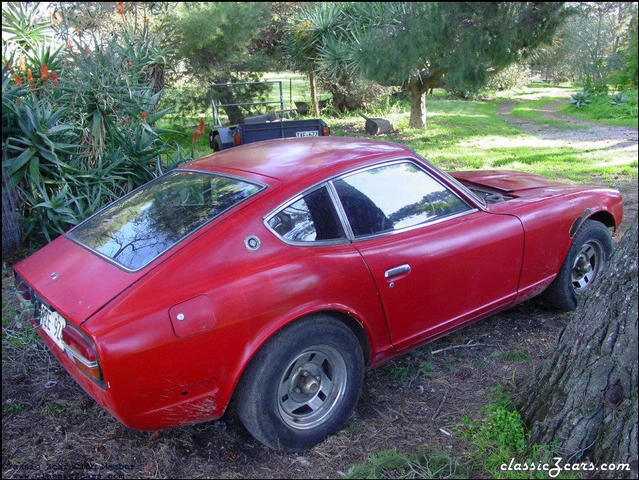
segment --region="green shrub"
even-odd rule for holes
[[[31,245],[49,241],[103,206],[159,174],[166,165],[182,161],[179,157],[167,162],[161,160],[168,147],[155,123],[169,111],[156,109],[159,96],[153,74],[164,61],[165,51],[147,31],[135,31],[130,23],[123,22],[118,31],[100,41],[94,36],[87,34],[67,38],[66,47],[53,49],[49,40],[40,38],[36,44],[9,44],[12,54],[3,58],[3,145],[12,185],[16,190],[24,222],[24,240]],[[18,20],[14,22],[18,26],[27,24]],[[65,28],[59,35],[67,35]]]
[[[585,105],[586,105],[592,102],[591,101],[588,97],[590,96],[590,93],[586,91],[582,91],[571,95],[571,100],[570,102],[577,108],[581,108]]]

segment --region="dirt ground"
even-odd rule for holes
[[[14,310],[16,305],[11,293],[12,275],[9,265],[3,265],[2,478],[334,478],[342,476],[352,464],[365,461],[369,454],[392,447],[409,454],[421,448],[446,452],[462,461],[469,447],[460,434],[458,424],[464,416],[478,417],[479,409],[488,402],[491,388],[500,385],[515,395],[535,392],[518,392],[519,381],[532,372],[535,365],[552,351],[559,333],[571,316],[546,309],[534,300],[493,316],[420,348],[367,374],[363,393],[352,418],[344,429],[314,448],[301,454],[284,454],[267,449],[249,436],[237,420],[228,416],[219,421],[158,432],[141,432],[128,429],[114,419],[85,394],[39,342],[22,349],[14,332],[25,334],[30,327]],[[624,192],[626,205],[625,222],[631,220],[637,210],[637,181],[616,185]],[[544,141],[554,141],[557,131],[551,127],[522,123],[519,128]],[[465,345],[470,342],[479,344],[432,353],[442,348]],[[461,467],[471,478],[478,473],[467,465]],[[504,106],[503,114],[508,121],[519,122],[508,115],[508,106]],[[637,134],[624,141],[633,142],[636,156]],[[12,327],[10,337],[5,330],[5,322]],[[561,130],[561,134],[572,135],[575,131]],[[609,137],[601,130],[601,142]]]

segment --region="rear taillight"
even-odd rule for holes
[[[326,126],[322,128],[322,136],[329,136],[330,134],[330,128],[327,126]]]
[[[97,355],[93,342],[86,336],[70,325],[66,325],[62,331],[62,339],[65,345],[65,351],[77,367],[94,380],[101,382],[102,378]]]
[[[241,143],[241,136],[239,133],[235,133],[233,136],[235,146],[239,146]]]

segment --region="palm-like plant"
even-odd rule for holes
[[[591,100],[589,99],[590,93],[585,91],[581,91],[571,95],[571,102],[575,107],[579,109],[586,105],[591,103]]]

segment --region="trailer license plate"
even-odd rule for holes
[[[42,328],[53,341],[64,351],[64,344],[62,340],[62,331],[65,326],[65,321],[63,317],[56,312],[51,310],[42,304],[41,309],[41,315],[40,324]]]
[[[298,131],[300,132],[296,132],[296,137],[314,137],[318,136],[318,132],[316,131]]]

